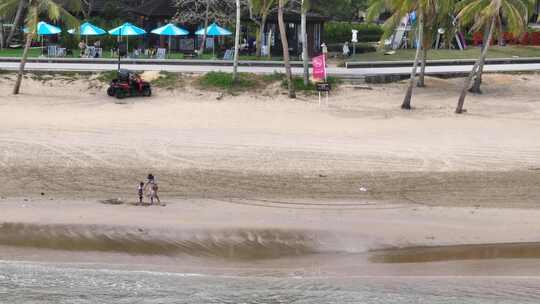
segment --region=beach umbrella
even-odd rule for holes
[[[42,45],[42,57],[43,55],[43,51],[44,45],[43,36],[47,36],[54,35],[61,33],[63,31],[58,27],[54,26],[42,21],[40,21],[37,25],[37,29],[36,33],[39,37],[41,39]],[[29,32],[28,28],[25,27],[23,30],[24,34]]]
[[[206,31],[206,36],[215,37],[232,35],[232,32],[231,32],[226,29],[221,27],[217,24],[213,23],[205,29],[201,29],[196,32],[195,34],[200,36],[204,36]],[[213,45],[213,53],[215,57],[215,42]]]
[[[81,36],[85,36],[86,40],[86,44],[88,44],[88,36],[98,36],[107,34],[107,32],[101,28],[94,25],[88,22],[84,22],[79,28],[79,33]],[[77,32],[75,29],[71,29],[67,31],[69,32],[67,33],[74,34]]]
[[[232,32],[228,31],[228,30],[221,27],[217,24],[213,22],[206,30],[206,35],[211,37],[224,36],[232,35]],[[205,29],[200,29],[194,34],[202,36],[205,34]]]
[[[170,23],[164,26],[163,26],[151,31],[151,33],[164,36],[168,36],[169,38],[169,55],[170,53],[171,37],[174,36],[182,36],[189,35],[188,31],[174,25],[174,24]]]
[[[80,29],[80,35],[87,36],[94,36],[105,35],[107,32],[101,28],[94,25],[88,22],[84,22],[86,23],[81,24]]]
[[[146,34],[146,31],[128,22],[127,22],[109,31],[109,34],[113,36],[118,36],[119,41],[121,37],[126,36],[127,42],[126,48],[129,53],[129,36],[138,36]],[[118,49],[119,56],[118,65],[118,69],[120,69],[120,52]]]
[[[127,22],[109,31],[109,34],[115,36],[138,36],[146,34],[146,31],[128,22]]]
[[[124,24],[109,31],[109,34],[113,36],[118,36],[119,38],[125,36],[127,37],[132,36],[138,36],[146,34],[146,31],[128,22],[124,23]],[[127,49],[129,49],[129,39],[127,39]]]

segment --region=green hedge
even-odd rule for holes
[[[349,22],[336,22],[332,21],[325,24],[324,29],[324,39],[327,44],[338,43],[343,43],[346,41],[350,41],[352,37],[352,30],[355,29],[359,31],[358,36],[359,42],[374,42],[379,41],[383,33],[382,27],[376,24],[359,23]]]

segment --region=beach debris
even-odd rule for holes
[[[115,199],[110,199],[102,200],[99,202],[103,204],[114,205],[121,205],[126,203],[122,200],[123,199],[117,198]]]
[[[327,176],[328,175],[319,174],[319,177],[322,178],[326,178]]]
[[[222,100],[224,97],[224,93],[220,93],[216,98],[216,100]]]
[[[362,192],[366,192],[369,190],[365,187],[363,186],[358,189]]]
[[[46,194],[43,192],[40,193],[42,197],[43,196]]]

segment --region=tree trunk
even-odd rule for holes
[[[236,82],[238,78],[238,72],[239,56],[240,36],[241,30],[240,32],[241,26],[241,11],[240,0],[236,0],[236,23],[235,44],[234,62],[233,73],[233,82]]]
[[[459,114],[463,113],[463,108],[465,99],[472,79],[476,73],[479,68],[480,63],[484,61],[486,56],[489,49],[489,42],[484,48],[479,59],[478,59],[468,77],[466,78],[465,83],[458,101],[458,105],[454,113]],[[494,15],[491,22],[488,35],[488,42],[491,41],[491,37],[492,37],[495,25],[495,21],[496,17]]]
[[[499,15],[498,20],[498,27],[499,31],[498,32],[498,45],[500,46],[504,46],[505,43],[504,38],[504,34],[503,29],[502,20]]]
[[[272,43],[271,43],[274,38],[275,33],[274,33],[271,28],[270,32],[269,30],[268,39],[267,37],[268,41],[267,47],[268,49],[268,53],[267,55],[268,59],[271,59],[272,57]]]
[[[257,57],[261,57],[262,55],[262,48],[266,26],[266,25],[268,14],[264,12],[261,18],[261,22],[258,36],[258,40],[256,48],[256,53]]]
[[[302,49],[303,71],[303,77],[304,85],[307,86],[309,85],[309,57],[308,50],[307,27],[307,8],[303,6],[305,6],[305,0],[303,0],[302,3],[301,25],[302,45],[303,51]]]
[[[423,48],[422,53],[421,69],[418,82],[417,85],[417,87],[425,87],[425,72],[426,68],[428,51],[427,48]]]
[[[3,20],[0,19],[0,50],[3,50],[5,46],[4,43],[5,43],[4,34],[4,25]]]
[[[204,27],[205,31],[203,36],[203,40],[200,46],[199,52],[199,56],[201,56],[204,52],[206,44],[207,36],[207,32],[209,20],[209,7],[210,5],[209,0],[206,0],[205,18],[205,22]]]
[[[279,0],[278,13],[278,22],[280,31],[280,35],[283,49],[283,56],[286,73],[288,84],[288,94],[289,98],[296,98],[296,96],[293,79],[289,55],[289,49],[285,25],[284,20],[284,0]]]
[[[20,64],[14,89],[12,94],[16,95],[19,94],[21,85],[26,63],[27,61],[29,50],[31,46],[32,41],[34,34],[32,33],[28,33],[27,35],[25,47],[23,53]]]
[[[26,0],[20,0],[16,13],[14,20],[13,25],[8,36],[6,40],[6,45],[9,46],[16,32],[17,31],[22,18],[22,14],[24,9]]]
[[[418,16],[418,35],[417,40],[418,38],[419,43],[417,43],[417,48],[416,52],[415,59],[412,69],[409,83],[404,100],[401,107],[402,109],[409,110],[411,109],[411,102],[412,94],[415,83],[416,75],[420,57],[421,51],[423,45],[422,40],[423,42],[423,16],[421,12]]]

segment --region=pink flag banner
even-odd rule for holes
[[[326,59],[324,55],[319,56],[315,57],[312,60],[313,72],[313,82],[318,82],[325,81],[326,79]]]

